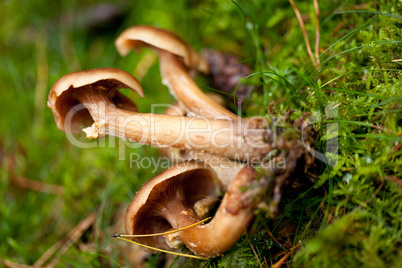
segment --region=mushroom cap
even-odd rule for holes
[[[75,131],[79,125],[90,125],[93,121],[87,109],[78,106],[80,103],[77,98],[80,93],[80,89],[89,87],[104,91],[112,102],[120,108],[131,111],[137,111],[135,103],[117,90],[123,88],[127,88],[138,93],[141,97],[145,97],[141,86],[137,79],[127,72],[119,69],[111,68],[99,68],[84,71],[70,73],[60,78],[52,87],[49,93],[47,105],[52,110],[54,118],[58,128],[64,132],[68,127]],[[77,109],[71,120],[65,121],[68,114],[73,109]]]
[[[200,71],[204,73],[209,73],[209,66],[205,60],[187,43],[174,33],[170,31],[146,25],[141,25],[137,26],[134,26],[127,29],[115,40],[115,45],[120,55],[124,56],[128,54],[133,48],[138,50],[140,48],[144,46],[149,46],[169,52],[182,58],[186,66],[190,69]]]
[[[162,211],[164,211],[164,203],[178,197],[178,191],[181,191],[184,195],[183,201],[188,208],[193,209],[195,203],[207,196],[218,197],[219,184],[216,178],[215,172],[200,161],[196,161],[192,160],[178,163],[172,166],[143,185],[127,208],[125,220],[125,225],[127,234],[151,234],[165,232],[172,228],[172,227],[162,215]],[[135,238],[136,241],[151,246],[163,249],[171,249],[164,236],[147,237]]]

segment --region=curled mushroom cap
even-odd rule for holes
[[[123,88],[127,88],[138,93],[140,96],[144,97],[143,89],[137,79],[130,74],[122,70],[113,68],[100,68],[67,74],[57,81],[52,87],[49,93],[47,105],[52,110],[57,126],[60,130],[64,131],[69,127],[76,129],[80,124],[85,125],[91,124],[93,120],[87,109],[81,109],[77,111],[71,119],[65,125],[65,120],[69,112],[74,110],[80,103],[80,93],[86,88],[96,88],[104,92],[113,104],[123,109],[131,111],[137,111],[136,104],[117,90]]]
[[[170,90],[171,93],[186,110],[192,116],[204,116],[210,118],[239,119],[238,117],[209,98],[197,85],[191,77],[188,70],[199,70],[207,73],[208,66],[204,59],[197,53],[191,47],[172,32],[149,26],[134,26],[124,31],[118,38],[115,43],[117,49],[122,56],[126,55],[130,49],[137,49],[143,46],[154,48],[159,56],[162,81]]]
[[[183,228],[199,221],[209,210],[211,204],[210,199],[215,200],[217,184],[215,179],[216,175],[211,169],[196,161],[186,161],[174,165],[145,184],[136,195],[128,207],[126,214],[126,233],[134,235],[158,233],[173,229]],[[248,186],[258,175],[252,167],[246,166],[239,173],[233,181],[223,199],[214,217],[209,223],[200,225],[180,231],[175,238],[159,236],[135,238],[138,242],[155,247],[166,249],[175,248],[182,242],[193,252],[197,255],[209,258],[217,256],[230,249],[237,241],[246,229],[253,217],[252,208],[243,202],[244,187]]]
[[[163,232],[174,227],[167,221],[166,217],[170,217],[175,221],[175,213],[182,213],[183,217],[188,217],[197,222],[196,216],[190,211],[194,206],[196,202],[208,196],[214,197],[218,197],[216,174],[201,162],[192,161],[188,162],[181,162],[169,168],[146,183],[141,188],[137,193],[127,209],[125,223],[126,221],[126,232],[129,234],[150,234]],[[166,249],[171,248],[163,236],[137,238],[139,242],[151,246]],[[189,208],[184,211],[183,207]],[[176,226],[176,221],[172,223]]]
[[[115,45],[120,55],[125,56],[133,49],[137,49],[148,45],[158,49],[167,51],[181,58],[187,67],[191,69],[200,71],[205,73],[209,73],[209,67],[205,60],[188,44],[173,32],[167,30],[145,25],[138,26],[134,26],[127,29],[115,40]]]

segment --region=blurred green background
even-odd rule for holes
[[[7,266],[32,265],[39,259],[58,267],[145,266],[185,266],[237,267],[270,266],[280,260],[290,247],[300,244],[300,252],[292,252],[283,266],[304,265],[308,267],[386,267],[396,267],[402,255],[401,160],[401,98],[402,86],[400,81],[402,36],[401,1],[360,2],[356,1],[327,1],[320,3],[320,44],[321,64],[317,72],[309,58],[302,33],[291,5],[285,0],[265,1],[170,1],[166,0],[105,2],[85,0],[77,1],[5,0],[0,5],[0,165],[1,169],[0,236],[0,257]],[[277,114],[293,109],[297,116],[307,111],[315,115],[323,114],[327,105],[338,106],[338,114],[332,119],[318,116],[316,129],[320,130],[335,122],[339,127],[339,136],[335,137],[322,130],[317,138],[317,148],[323,151],[329,139],[339,141],[339,158],[336,167],[321,165],[317,170],[317,182],[298,192],[285,196],[281,206],[283,213],[277,220],[271,220],[264,211],[260,212],[250,230],[229,253],[206,263],[189,261],[159,254],[151,255],[121,241],[110,238],[110,234],[124,231],[121,219],[126,207],[142,184],[161,170],[152,165],[148,168],[130,167],[130,152],[159,161],[158,150],[148,146],[133,148],[116,139],[110,138],[95,148],[83,149],[73,146],[62,132],[57,129],[50,110],[46,107],[47,95],[54,82],[63,75],[71,72],[100,67],[119,68],[134,74],[140,81],[147,97],[143,99],[131,95],[141,111],[148,112],[152,103],[173,103],[173,99],[161,83],[157,58],[147,49],[121,59],[114,46],[115,38],[126,28],[140,23],[173,30],[196,49],[209,48],[232,53],[250,65],[255,75],[245,82],[257,86],[242,111],[244,115],[272,115],[271,104]],[[302,17],[314,51],[316,22],[313,1],[296,2]],[[207,77],[198,77],[197,82],[206,91],[211,91]],[[71,248],[65,235],[78,236]],[[282,232],[285,226],[295,226],[294,230]],[[76,226],[85,219],[89,227]],[[288,236],[290,242],[289,247],[284,246]],[[84,134],[77,137],[85,143]],[[280,238],[280,244],[270,234]]]

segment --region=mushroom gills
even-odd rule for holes
[[[216,200],[216,173],[199,161],[187,161],[176,164],[152,179],[142,187],[128,207],[126,217],[126,233],[136,235],[161,232],[172,229],[181,229],[200,220],[200,215],[210,209],[212,197]],[[180,244],[180,240],[196,255],[209,258],[214,257],[228,250],[236,243],[251,221],[253,217],[252,209],[241,201],[243,194],[240,188],[245,187],[256,178],[257,174],[253,167],[245,166],[234,179],[223,199],[213,219],[207,223],[200,224],[194,227],[185,229],[178,232],[179,239],[175,236],[162,239],[156,237],[134,238],[140,243],[164,249],[171,249],[170,244],[174,247]],[[195,210],[201,211],[199,216]],[[157,227],[164,228],[156,230]],[[175,174],[171,175],[174,170]]]

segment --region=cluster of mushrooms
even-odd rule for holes
[[[173,251],[181,249],[184,245],[196,255],[206,258],[216,257],[232,247],[251,223],[256,208],[269,208],[274,214],[280,199],[283,188],[296,173],[304,173],[313,162],[313,157],[307,153],[307,148],[314,142],[302,118],[293,121],[283,120],[279,123],[269,118],[241,118],[223,107],[222,99],[206,94],[197,86],[192,77],[198,71],[208,74],[209,66],[197,52],[172,32],[148,26],[135,26],[124,31],[115,42],[118,51],[123,57],[132,50],[144,47],[153,49],[159,57],[162,80],[178,102],[170,107],[164,114],[140,113],[132,100],[118,91],[125,87],[144,97],[142,86],[132,75],[122,70],[110,68],[101,68],[67,74],[58,80],[51,89],[48,98],[48,105],[51,109],[58,128],[66,132],[73,131],[84,126],[83,130],[90,139],[100,138],[110,135],[133,142],[157,146],[162,153],[170,158],[174,164],[166,170],[143,185],[127,208],[125,220],[126,234],[138,236],[130,239],[152,247]],[[158,236],[146,235],[180,229],[187,226],[194,226],[177,232]],[[212,215],[211,221],[193,225]]]

